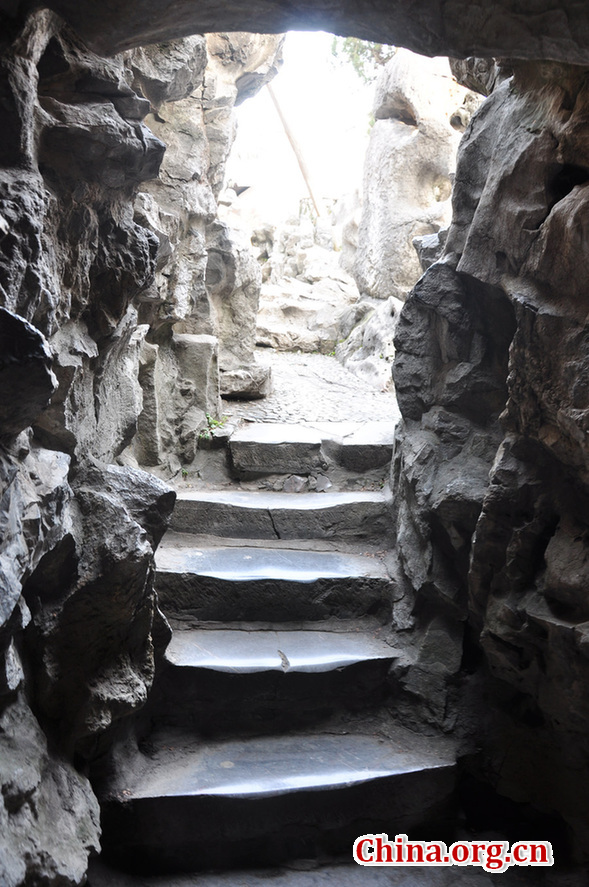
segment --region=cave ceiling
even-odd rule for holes
[[[95,0],[51,0],[45,5],[61,15],[96,52],[107,54],[116,53],[137,45],[163,41],[191,34],[221,31],[245,31],[275,33],[291,30],[322,30],[400,45],[426,55],[477,56],[559,60],[582,65],[589,63],[589,10],[585,0],[563,0],[557,3],[546,0],[497,0],[493,2],[465,0],[364,0],[231,0],[134,0],[130,2]],[[32,3],[15,0],[0,0],[0,10],[15,18],[30,8]]]

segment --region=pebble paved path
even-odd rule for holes
[[[256,401],[223,401],[223,412],[232,423],[244,419],[249,421],[290,423],[355,421],[394,421],[399,415],[395,394],[392,390],[380,391],[344,368],[334,357],[320,354],[275,352],[269,349],[257,349],[257,362],[271,366],[273,377],[273,393],[264,399]]]

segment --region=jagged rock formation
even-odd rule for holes
[[[392,385],[391,369],[394,356],[394,335],[403,300],[421,275],[423,269],[414,243],[421,238],[434,235],[450,223],[451,215],[450,199],[458,142],[480,100],[452,78],[447,58],[427,60],[401,48],[384,68],[376,84],[373,113],[375,118],[365,159],[362,209],[352,259],[350,247],[342,258],[350,268],[360,293],[358,301],[341,319],[337,336],[336,356],[347,368],[381,388]],[[349,226],[348,239],[354,236],[353,227]]]
[[[104,52],[117,52],[129,47],[193,33],[226,30],[245,30],[270,33],[301,29],[319,29],[405,47],[428,56],[445,55],[565,60],[575,64],[589,63],[589,28],[585,9],[574,0],[563,0],[555,7],[551,0],[539,0],[531,12],[508,0],[499,0],[490,6],[473,5],[469,0],[459,0],[450,7],[439,0],[420,0],[417,7],[408,8],[404,0],[381,0],[370,9],[353,5],[335,6],[327,0],[314,4],[312,9],[300,0],[287,6],[238,0],[220,8],[214,0],[201,3],[197,7],[189,0],[162,3],[155,0],[137,0],[131,5],[116,8],[105,22],[100,6],[89,0],[82,4],[75,0],[53,0],[49,5],[73,25],[90,46]],[[5,0],[12,15],[23,5],[22,0]]]
[[[395,378],[405,422],[396,444],[394,473],[398,554],[417,604],[403,625],[415,634],[416,659],[392,676],[399,689],[397,711],[408,723],[463,730],[464,703],[472,703],[467,722],[483,752],[469,766],[506,794],[563,815],[575,837],[578,855],[587,855],[587,606],[585,601],[587,532],[585,220],[587,181],[586,74],[589,63],[589,16],[584,4],[538,2],[531,13],[509,0],[491,4],[387,3],[367,9],[348,4],[304,6],[135,1],[114,7],[64,0],[49,4],[79,29],[76,37],[47,9],[25,16],[25,4],[3,2],[1,18],[0,189],[1,402],[0,669],[0,865],[3,884],[83,884],[87,857],[99,838],[96,802],[87,779],[76,768],[109,746],[109,730],[144,701],[167,630],[157,613],[151,580],[152,556],[174,498],[161,484],[124,466],[106,467],[123,453],[155,405],[157,336],[144,347],[150,324],[157,327],[166,247],[190,236],[191,205],[181,239],[171,241],[157,202],[135,197],[161,168],[165,145],[142,121],[150,103],[162,109],[174,91],[191,94],[204,58],[201,39],[191,40],[188,61],[158,80],[145,61],[94,54],[222,27],[279,30],[298,23],[383,39],[427,52],[557,60],[559,64],[514,62],[514,77],[499,83],[465,135],[456,177],[454,217],[442,261],[433,265],[405,304],[398,329]],[[219,163],[199,155],[200,137],[189,169],[203,176],[198,224],[211,217]],[[204,254],[197,227],[194,241],[200,269],[185,291],[204,293]],[[186,367],[193,367],[193,330],[176,334]],[[167,349],[176,308],[163,302],[162,334]],[[199,409],[200,382],[186,387],[187,409]],[[160,459],[163,443],[143,435],[142,445]],[[176,188],[170,156],[166,187]],[[148,101],[132,88],[140,75]],[[201,342],[212,363],[215,343]],[[243,84],[248,91],[256,80],[256,68]],[[218,139],[219,159],[228,142]]]
[[[466,127],[453,122],[454,114],[472,98],[465,89],[453,80],[447,59],[427,60],[401,48],[387,64],[377,81],[373,112],[375,119],[365,160],[363,194],[363,207],[353,271],[361,295],[379,299],[404,298],[422,273],[412,241],[416,237],[434,233],[448,225],[451,217],[450,199],[460,130]]]
[[[258,257],[262,262],[263,281],[257,322],[256,340],[258,345],[284,351],[293,351],[329,353],[334,351],[338,338],[338,321],[359,295],[353,279],[339,265],[339,251],[335,251],[337,233],[330,221],[319,218],[314,221],[304,215],[274,229],[262,229],[254,233],[252,242],[257,245]]]
[[[0,619],[0,777],[3,801],[0,807],[0,881],[10,887],[25,883],[82,884],[89,852],[99,848],[98,805],[87,779],[72,764],[98,755],[118,721],[144,704],[154,676],[155,658],[170,637],[153,591],[153,556],[173,507],[175,494],[150,474],[112,464],[139,432],[146,463],[160,456],[167,439],[168,452],[194,452],[196,409],[214,406],[218,398],[217,339],[210,335],[171,331],[172,321],[189,317],[201,293],[206,304],[204,224],[215,220],[215,193],[231,137],[230,110],[237,94],[235,69],[227,77],[227,59],[220,54],[223,87],[201,97],[207,57],[203,37],[160,49],[106,60],[92,53],[50,12],[32,14],[21,31],[15,23],[3,31],[0,233],[1,448]],[[168,192],[167,225],[161,223],[162,210],[146,189],[137,199],[138,188],[158,175],[166,145],[142,121],[153,104],[167,114],[172,98],[178,99],[173,129],[193,160],[182,169],[171,152],[156,193]],[[157,384],[170,385],[157,361],[171,340],[174,346],[172,367],[187,386],[177,386],[174,420],[181,412],[187,433],[166,427],[157,411]],[[264,37],[243,40],[237,65],[245,93],[254,88],[265,51]],[[167,264],[170,271],[193,274],[193,281],[171,282],[169,304],[158,288]],[[193,269],[168,261],[179,243],[179,254],[200,242]],[[180,98],[197,91],[202,116],[193,123]],[[204,117],[207,112],[214,151],[208,150]],[[252,43],[257,47],[253,67],[246,63]],[[276,50],[280,39],[265,41]]]
[[[584,73],[573,67],[517,63],[512,77],[499,85],[477,115],[461,146],[454,195],[454,219],[441,261],[431,267],[406,302],[397,331],[394,376],[406,428],[400,433],[395,476],[399,554],[416,591],[469,623],[480,640],[488,672],[487,748],[480,765],[503,792],[564,814],[581,847],[587,847],[587,787],[578,763],[585,746],[587,664],[585,640],[586,476],[585,317],[579,241],[587,191],[587,148],[578,137],[586,109]]]
[[[155,282],[142,295],[142,319],[151,325],[141,356],[140,381],[144,391],[145,406],[132,454],[141,465],[189,463],[193,460],[200,433],[207,427],[206,414],[219,415],[219,394],[263,394],[269,383],[266,373],[254,363],[255,322],[261,283],[259,268],[247,246],[216,215],[216,200],[223,184],[224,168],[234,136],[233,107],[276,75],[283,39],[247,34],[212,35],[136,50],[129,58],[135,88],[148,97],[152,107],[145,123],[168,147],[158,178],[143,187],[136,200],[137,217],[156,234],[160,244]]]

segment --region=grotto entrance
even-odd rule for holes
[[[406,51],[386,48],[389,59],[374,100],[374,83],[361,81],[356,70],[333,60],[330,34],[288,34],[284,51],[286,60],[269,93],[264,89],[240,105],[238,134],[229,156],[224,187],[219,194],[219,220],[208,243],[207,292],[219,329],[222,414],[211,414],[216,438],[222,434],[217,423],[247,420],[285,423],[335,421],[342,418],[336,385],[345,398],[347,420],[394,422],[399,414],[393,397],[377,396],[392,391],[393,336],[403,301],[412,285],[440,251],[444,240],[435,233],[449,223],[451,186],[457,143],[478,99],[452,79],[448,61],[421,59]],[[252,267],[247,248],[250,240],[260,268]],[[327,355],[353,373],[356,379],[320,356]],[[344,394],[348,380],[349,395],[365,391],[364,402]],[[364,188],[367,194],[362,207],[361,182],[365,153]],[[259,308],[256,296],[258,270],[262,275]]]
[[[584,282],[577,276],[579,249],[568,221],[584,209],[582,146],[585,71],[533,63],[488,105],[459,183],[463,197],[453,260],[431,272],[404,311],[410,344],[397,361],[406,427],[397,443],[394,580],[381,545],[358,575],[333,567],[299,586],[299,618],[359,616],[414,639],[408,652],[375,635],[360,651],[371,702],[393,687],[395,714],[410,730],[411,752],[418,753],[414,734],[473,736],[475,759],[463,761],[506,792],[562,813],[574,833],[579,856],[587,855],[586,756],[587,617],[583,552],[586,546],[584,330]],[[12,883],[85,879],[86,857],[100,837],[94,795],[75,765],[95,758],[142,704],[170,634],[154,606],[151,559],[172,501],[169,491],[136,469],[126,448],[138,413],[137,376],[144,387],[143,464],[152,466],[167,452],[180,441],[182,459],[193,446],[197,422],[194,363],[194,329],[171,334],[185,293],[198,291],[205,263],[189,282],[169,267],[170,291],[149,291],[158,230],[161,264],[166,257],[166,214],[198,254],[203,219],[166,199],[160,215],[152,185],[142,186],[133,217],[131,196],[160,162],[162,147],[138,123],[147,106],[127,84],[142,81],[162,124],[187,96],[164,90],[140,52],[130,75],[125,60],[94,57],[43,10],[20,32],[20,19],[8,20],[5,45],[18,33],[5,70],[9,96],[3,157],[9,170],[2,201],[2,282],[20,330],[37,335],[24,317],[43,328],[52,352],[37,337],[34,352],[16,356],[39,370],[42,392],[60,383],[60,392],[44,415],[39,392],[27,383],[3,450],[10,532],[2,537],[3,575],[10,588],[3,626],[2,745],[10,749],[4,822]],[[346,739],[352,722],[382,740],[381,721],[363,719],[363,678],[354,697],[345,680],[302,686],[283,633],[272,649],[270,672],[295,679],[277,697],[275,684],[244,684],[237,675],[234,707],[211,708],[210,736],[199,705],[202,673],[187,679],[196,704],[144,709],[166,732],[194,710],[193,737],[163,781],[181,776],[192,751],[219,751],[208,758],[217,773],[253,771],[242,744],[216,742],[237,726],[258,735],[273,718],[286,733],[291,715],[326,718],[330,733]],[[164,601],[168,581],[177,632],[204,618],[273,616],[285,620],[279,581],[292,584],[294,565],[284,554],[286,533],[313,534],[305,557],[334,553],[317,534],[326,525],[283,508],[242,511],[239,521],[218,490],[194,523],[195,496],[187,496],[178,511],[192,528],[234,532],[236,524],[267,535],[268,548],[281,549],[283,574],[237,592],[234,567],[223,578],[203,570],[194,584],[184,561],[160,561],[158,581]],[[230,782],[208,784],[195,805],[194,784],[155,794],[162,786],[126,781],[153,771],[158,749],[140,728],[142,767],[125,771],[112,796],[104,794],[106,847],[127,833],[137,855],[164,807],[171,827],[155,867],[173,866],[210,821],[214,839],[229,818],[208,819],[229,796],[237,859],[250,839]],[[425,3],[421,27],[411,21],[402,39],[429,51],[437,33],[447,52],[552,56],[587,65],[586,10],[528,16],[506,4],[486,10],[498,27],[480,28],[480,9],[468,3],[454,25],[440,20],[454,4],[429,17]],[[110,51],[182,29],[165,5],[146,16],[137,2],[113,6],[107,21],[83,2],[59,8],[98,49]],[[329,532],[387,535],[377,497],[366,496],[364,520],[327,511]],[[170,154],[166,184],[201,200],[204,217],[211,214],[201,156],[192,155],[189,180]],[[172,408],[157,396],[160,373],[175,352],[179,379]],[[310,816],[329,835],[358,805],[328,806]],[[418,764],[440,762],[435,786],[441,805],[454,757],[423,755]],[[508,407],[503,428],[496,420],[505,400],[506,354],[517,316]],[[268,822],[282,831],[275,809],[263,802],[255,828],[267,849]],[[62,48],[39,67],[40,97],[36,91],[35,58],[50,39]],[[207,702],[232,698],[226,684],[221,693],[209,661]],[[304,856],[312,845],[295,825],[283,838]],[[203,44],[197,37],[182,49],[197,72]],[[216,22],[236,27],[234,4],[218,7]],[[260,8],[248,3],[242,22],[255,27]],[[157,330],[138,357],[142,337],[155,314]],[[119,829],[117,804],[138,821]],[[266,13],[283,27],[284,4]],[[158,763],[180,748],[168,739]],[[48,827],[31,827],[28,805]],[[370,744],[368,759],[391,766]],[[207,2],[190,5],[194,16],[206,15]],[[388,783],[383,804],[401,795]],[[255,833],[247,862],[259,860]],[[331,4],[329,15],[349,14],[349,8]],[[393,22],[402,31],[406,3]],[[466,728],[460,718],[463,700],[469,706]],[[176,815],[186,802],[196,817]],[[291,770],[290,796],[301,771]],[[153,706],[167,699],[160,684]],[[16,443],[13,433],[35,424]],[[501,139],[510,144],[507,169]],[[63,147],[75,146],[75,166]],[[53,837],[70,842],[64,854]],[[497,318],[491,337],[485,321]],[[372,812],[376,797],[363,797]]]

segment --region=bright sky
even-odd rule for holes
[[[315,192],[319,198],[337,198],[352,191],[361,184],[363,160],[367,144],[374,87],[365,85],[350,66],[336,61],[331,55],[332,35],[321,32],[292,32],[287,35],[284,51],[284,64],[272,85],[283,111],[303,151]],[[298,166],[266,87],[256,96],[237,108],[238,134],[228,165],[226,180],[253,187],[239,198],[245,212],[257,215],[256,224],[265,221],[276,223],[298,212],[299,201],[307,192]]]

